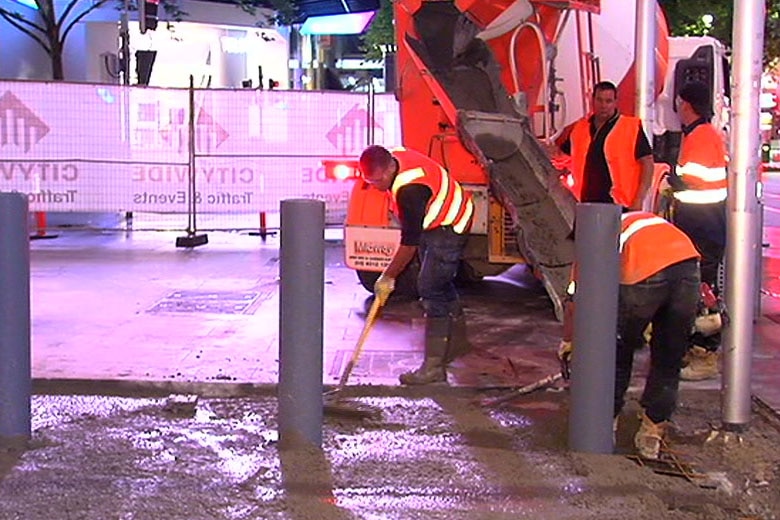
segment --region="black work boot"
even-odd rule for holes
[[[449,346],[445,358],[445,364],[448,364],[454,360],[467,354],[472,351],[472,346],[468,339],[467,330],[467,325],[463,311],[451,318],[449,340]]]
[[[417,369],[400,375],[399,379],[402,384],[409,385],[421,385],[446,382],[447,378],[445,361],[449,343],[450,317],[445,317],[439,318],[427,318],[425,336],[425,358],[421,366]]]

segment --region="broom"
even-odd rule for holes
[[[327,414],[331,414],[361,418],[376,418],[379,413],[377,410],[361,408],[353,406],[345,405],[338,395],[345,387],[354,368],[357,364],[363,351],[364,344],[369,333],[375,322],[383,303],[380,299],[375,297],[371,306],[362,330],[350,359],[344,369],[336,388],[324,393],[323,411]]]

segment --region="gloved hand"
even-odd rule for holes
[[[574,349],[573,343],[570,341],[561,340],[558,349],[557,356],[559,360],[561,368],[561,372],[563,379],[568,380],[570,377],[570,366]]]
[[[374,291],[375,297],[380,301],[380,305],[384,305],[395,288],[395,279],[384,274],[382,274],[376,281],[374,285]]]

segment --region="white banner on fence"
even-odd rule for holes
[[[326,179],[320,161],[324,158],[358,155],[368,141],[368,96],[364,94],[302,91],[202,90],[193,91],[194,112],[190,113],[189,90],[78,84],[0,81],[0,190],[27,193],[32,211],[82,212],[107,211],[187,212],[191,191],[200,213],[224,213],[275,212],[284,198],[303,197],[324,200],[328,211],[344,212],[351,184]],[[397,104],[392,95],[376,95],[373,126],[375,143],[393,146],[401,143]],[[190,181],[190,170],[194,176],[194,190]]]

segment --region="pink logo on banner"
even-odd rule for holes
[[[0,146],[4,147],[10,144],[23,147],[25,153],[29,151],[33,145],[38,143],[49,133],[50,129],[47,124],[43,121],[29,108],[10,91],[6,91],[0,98]]]
[[[225,129],[215,121],[213,117],[201,108],[196,119],[195,124],[198,131],[199,142],[198,144],[202,145],[199,133],[205,131],[209,136],[209,143],[213,138],[216,149],[217,148],[228,139],[229,135]]]
[[[356,104],[343,116],[336,126],[332,128],[327,132],[326,137],[331,144],[345,155],[357,155],[367,143],[368,115],[367,111]],[[374,123],[375,128],[382,128]]]
[[[201,152],[207,152],[217,148],[229,138],[229,133],[218,123],[214,119],[211,115],[201,108],[195,120],[195,142],[197,150]],[[172,128],[160,130],[160,134],[163,140],[169,143],[184,143],[186,138],[183,133],[184,129],[186,113],[182,110],[178,112],[179,117],[176,120],[176,126]],[[182,139],[176,140],[174,132],[178,132]]]

